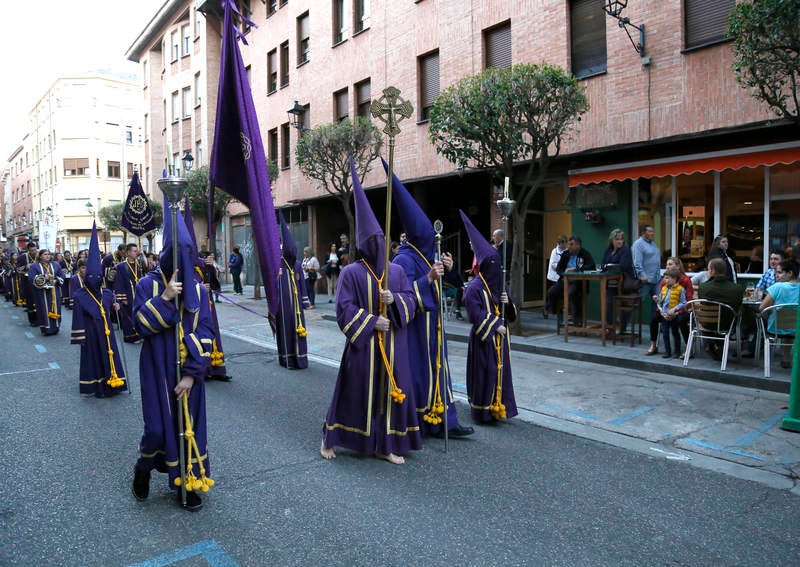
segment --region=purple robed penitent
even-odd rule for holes
[[[19,278],[20,290],[20,295],[25,302],[26,311],[28,316],[29,323],[33,326],[38,325],[38,318],[36,312],[36,300],[34,294],[34,288],[28,276],[30,267],[35,261],[35,257],[32,257],[29,253],[25,252],[20,254],[17,261],[17,268],[24,268],[24,275]]]
[[[114,294],[110,289],[102,288],[100,298],[87,288],[79,286],[73,296],[73,314],[71,336],[71,344],[80,344],[80,366],[79,393],[101,397],[113,396],[128,389],[127,380],[121,387],[112,387],[107,383],[112,374],[108,350],[112,350],[114,369],[118,378],[125,379],[124,370],[117,347],[115,334],[110,318],[114,301]],[[102,303],[104,312],[101,312],[98,302]],[[111,335],[105,334],[107,327]]]
[[[281,229],[283,268],[279,276],[280,307],[275,318],[275,327],[280,365],[290,369],[304,369],[308,367],[306,329],[304,313],[304,307],[309,305],[306,287],[301,264],[296,258],[297,254],[297,247],[281,211],[278,212]]]
[[[231,12],[238,13],[232,0],[223,0],[224,19],[216,121],[209,174],[214,186],[218,187],[237,199],[250,209],[253,234],[270,312],[275,313],[279,307],[278,274],[281,263],[280,244],[271,193],[268,169],[258,121],[246,72],[237,43],[238,37],[246,44],[244,37],[236,26]]]
[[[54,262],[45,263],[35,262],[29,267],[28,278],[31,288],[31,299],[35,304],[36,320],[43,335],[53,335],[58,333],[60,328],[62,300],[61,287],[63,280],[60,265]],[[53,287],[41,289],[37,288],[34,284],[36,277],[41,275],[46,276]]]
[[[131,343],[138,341],[140,337],[136,329],[133,319],[133,307],[135,296],[135,287],[139,280],[144,275],[144,271],[140,263],[136,259],[132,262],[126,259],[116,265],[116,272],[113,284],[113,288],[117,302],[121,305],[118,314],[121,328],[125,342]]]
[[[403,269],[416,296],[418,312],[409,326],[408,339],[410,352],[415,353],[410,362],[419,422],[424,434],[437,433],[444,424],[431,425],[422,418],[430,412],[434,403],[437,380],[437,359],[439,363],[439,390],[442,400],[447,399],[447,428],[452,429],[460,427],[453,395],[448,360],[447,345],[440,306],[440,292],[437,281],[432,283],[427,278],[435,257],[435,232],[431,222],[399,179],[393,173],[393,198],[402,224],[407,235],[407,244],[403,245],[392,262]],[[384,168],[388,171],[388,164],[383,160]]]
[[[500,300],[503,287],[501,261],[499,253],[477,230],[465,214],[460,212],[479,265],[480,273],[467,285],[463,300],[471,326],[468,347],[466,383],[473,421],[488,422],[497,419],[489,409],[495,399],[498,380],[498,361],[497,342],[499,336],[501,344],[500,355],[502,363],[501,386],[501,401],[506,407],[506,419],[517,415],[512,379],[508,335],[499,335],[496,329],[506,324],[500,316],[501,310]],[[505,322],[513,322],[516,318],[516,308],[510,299],[505,308]]]

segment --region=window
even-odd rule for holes
[[[126,127],[125,132],[125,142],[128,144],[132,144],[133,140],[133,133],[131,129]]]
[[[149,85],[148,62],[147,60],[146,60],[142,62],[142,68],[143,86],[146,87]]]
[[[63,173],[63,177],[74,176],[84,176],[88,175],[89,162],[88,158],[73,158],[67,159],[66,157],[63,161],[64,166]]]
[[[190,48],[191,38],[190,31],[190,27],[188,24],[181,27],[182,45],[182,50],[181,52],[182,56],[186,56],[190,54]]]
[[[288,122],[281,125],[282,151],[282,156],[281,167],[285,169],[291,167],[291,158],[290,151],[291,147],[290,130],[290,126]]]
[[[278,62],[277,50],[273,48],[267,55],[268,93],[274,92],[277,90]]]
[[[289,42],[287,41],[280,45],[280,84],[281,88],[287,86],[289,83]]]
[[[107,176],[110,178],[120,178],[120,163],[117,161],[108,161],[107,166]]]
[[[179,57],[179,51],[178,34],[176,31],[171,33],[171,40],[172,52],[171,50],[172,57],[171,61],[177,61]]]
[[[512,63],[511,27],[509,21],[505,23],[491,28],[484,31],[484,65],[487,69],[492,67],[507,68],[511,67]]]
[[[203,18],[201,18],[197,10],[195,8],[195,37],[199,38],[201,34],[202,28],[202,22]]]
[[[304,112],[302,116],[302,124],[303,130],[309,130],[311,122],[310,119],[310,104],[306,104],[303,108],[304,108]]]
[[[345,19],[344,14],[344,0],[333,0],[333,10],[332,8],[333,20],[332,28],[333,34],[333,44],[335,45],[342,42],[344,39],[345,30],[344,23]]]
[[[348,92],[346,88],[334,93],[334,115],[336,120],[339,121],[349,118],[349,109]]]
[[[191,116],[192,102],[191,91],[191,87],[186,87],[182,89],[182,97],[183,117],[187,118]]]
[[[370,24],[370,11],[369,0],[354,0],[354,8],[353,13],[354,19],[354,23],[353,27],[354,33],[358,33],[368,28]]]
[[[685,29],[685,48],[693,48],[713,44],[727,39],[727,18],[737,2],[734,0],[684,0]]]
[[[298,44],[297,49],[297,59],[298,65],[305,63],[309,60],[310,56],[309,16],[308,11],[306,13],[297,18],[297,40]]]
[[[240,0],[240,7],[241,13],[243,17],[241,23],[241,27],[242,33],[246,34],[250,32],[251,27],[244,21],[245,18],[249,20],[252,17],[251,0]]]
[[[176,122],[179,117],[179,95],[178,91],[174,91],[171,96],[171,118],[172,122]]]
[[[573,73],[578,79],[606,72],[607,66],[606,35],[606,15],[602,8],[600,0],[572,0],[570,7],[571,60]]]
[[[267,3],[267,17],[271,16],[272,15],[276,12],[278,7],[277,4],[277,0],[268,0]]]
[[[419,57],[419,64],[420,114],[420,120],[427,120],[435,98],[439,93],[440,88],[439,75],[439,54],[438,50],[429,54]]]
[[[198,140],[195,145],[195,158],[194,167],[201,167],[203,164],[203,150],[202,141]]]
[[[268,157],[269,161],[277,163],[278,161],[278,132],[277,128],[268,131]]]
[[[371,93],[371,84],[369,78],[354,85],[354,88],[356,100],[356,115],[364,118],[369,119],[370,115]]]
[[[199,72],[194,75],[194,87],[195,97],[194,102],[195,106],[201,106],[201,94],[200,96],[201,89],[200,74]]]

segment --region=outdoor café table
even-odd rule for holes
[[[576,333],[596,334],[601,336],[602,343],[605,347],[607,330],[616,332],[614,324],[610,325],[606,324],[607,308],[606,304],[607,286],[609,280],[616,279],[618,283],[617,290],[621,289],[623,277],[622,273],[610,273],[597,270],[580,272],[576,271],[564,272],[563,277],[564,298],[563,303],[563,319],[564,339],[567,343],[569,331]],[[587,306],[586,296],[587,286],[590,281],[596,281],[600,282],[601,306],[601,320],[599,324],[588,324],[586,316]],[[581,285],[580,292],[582,296],[582,326],[569,326],[569,285],[570,281],[578,281]]]

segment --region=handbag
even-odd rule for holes
[[[316,270],[310,268],[307,273],[307,279],[310,281],[316,281],[318,276]]]
[[[622,292],[625,293],[638,293],[642,285],[642,281],[638,278],[634,277],[627,273],[623,273]]]

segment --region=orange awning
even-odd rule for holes
[[[714,152],[690,157],[684,156],[671,159],[651,160],[627,164],[616,164],[608,166],[573,170],[569,172],[569,186],[572,187],[583,184],[600,183],[642,178],[653,178],[719,171],[782,164],[789,164],[800,161],[800,145],[794,143],[788,147],[774,147],[770,149],[756,150],[752,148],[739,152]]]

